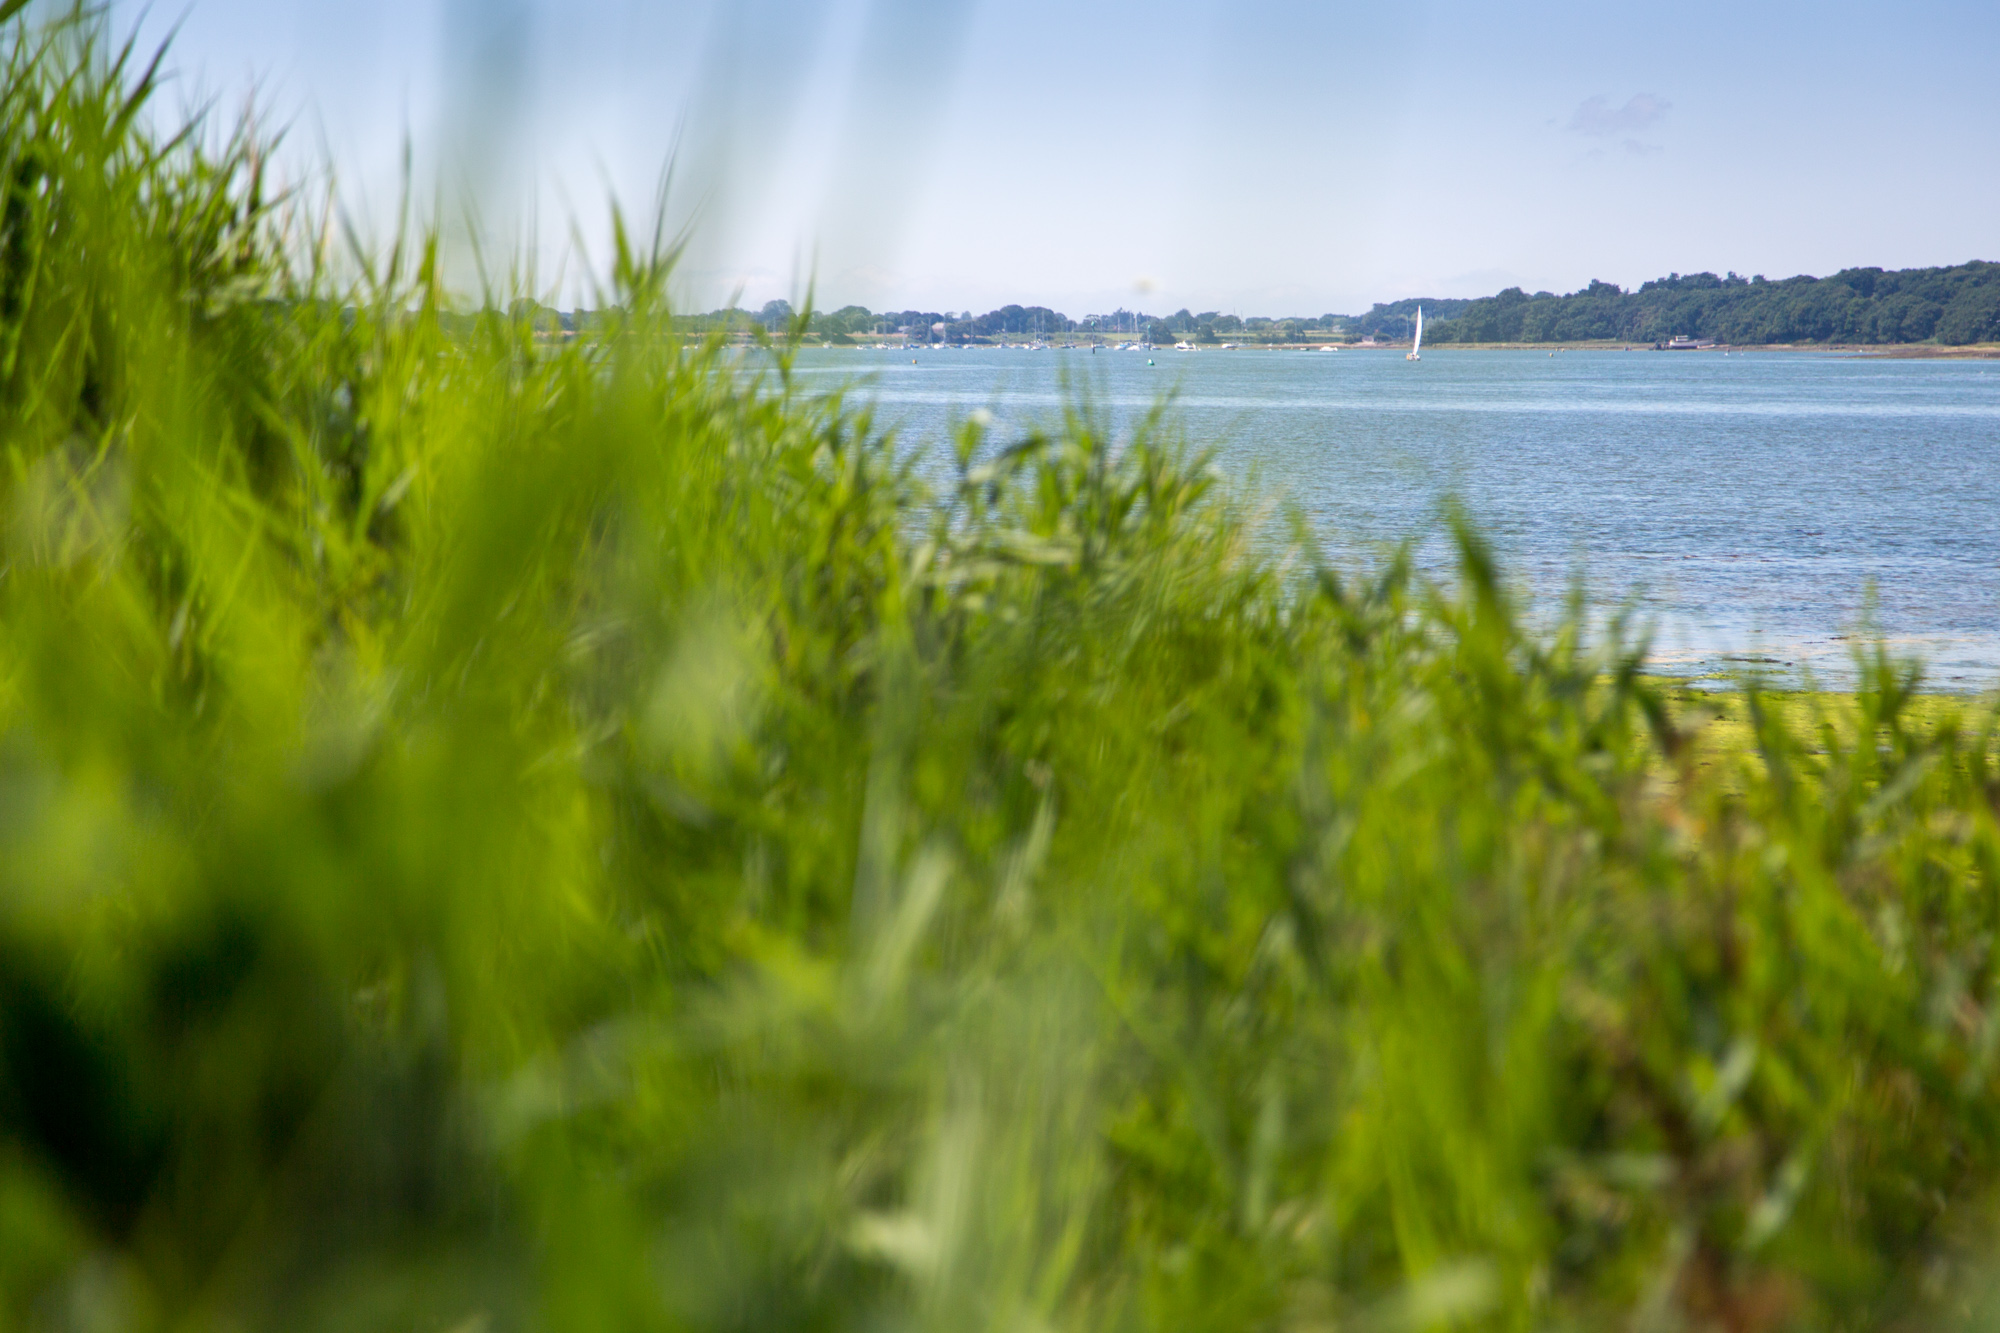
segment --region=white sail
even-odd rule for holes
[[[1415,336],[1412,352],[1420,352],[1423,329],[1423,313],[1420,305],[1416,311],[1415,330]]]

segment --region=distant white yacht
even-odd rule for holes
[[[1421,361],[1420,353],[1423,328],[1423,315],[1421,306],[1419,306],[1416,313],[1415,326],[1415,335],[1412,350],[1406,354],[1406,361]]]

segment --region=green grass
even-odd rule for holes
[[[416,232],[349,286],[319,264],[314,218],[261,196],[253,141],[158,140],[135,61],[116,62],[92,19],[27,30],[7,29],[0,297],[0,1320],[7,1328],[953,1330],[1876,1327],[1983,1318],[2000,1156],[2000,849],[1990,709],[1916,698],[1909,670],[1871,657],[1848,726],[1814,730],[1754,690],[1719,761],[1693,701],[1648,678],[1635,644],[1529,630],[1474,532],[1449,587],[1393,561],[1357,574],[1259,526],[1161,412],[1119,442],[1085,395],[1044,433],[997,439],[964,422],[955,481],[923,486],[860,400],[799,391],[782,344],[755,378],[722,348],[663,336],[669,256],[622,233],[602,337],[550,343],[495,299],[448,323],[431,240]]]

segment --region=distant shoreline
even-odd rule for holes
[[[2000,359],[2000,344],[1989,343],[1954,346],[1931,344],[1863,344],[1807,343],[1799,344],[1719,344],[1711,348],[1676,350],[1733,353],[1763,352],[1834,353],[1896,359]],[[1527,350],[1550,351],[1578,350],[1639,352],[1655,350],[1651,344],[1610,341],[1577,341],[1573,342],[1441,343],[1427,350],[1440,351]],[[1380,343],[1368,348],[1355,343],[1343,346],[1343,351],[1387,351],[1408,350],[1410,343]],[[1315,350],[1307,346],[1291,345],[1274,350]]]
[[[2000,342],[1973,342],[1962,347],[1927,342],[1720,342],[1703,348],[1673,348],[1678,352],[1839,352],[1852,356],[1883,356],[1892,360],[2000,360]],[[1409,342],[1337,342],[1239,342],[1230,347],[1206,341],[1186,349],[1158,342],[1147,349],[1162,352],[1321,352],[1330,346],[1339,352],[1409,352]],[[1439,342],[1425,349],[1431,352],[1651,352],[1658,349],[1648,342]],[[1011,351],[1015,344],[920,342],[857,342],[825,345],[860,350],[935,350],[941,346],[970,346]],[[1070,351],[1093,347],[1143,346],[1132,338],[1109,337],[1070,345]],[[1059,350],[1063,346],[1050,341],[1049,350]]]
[[[1849,349],[1861,355],[1898,359],[2000,359],[2000,344],[1976,344],[1958,347],[1915,345],[1881,345]]]

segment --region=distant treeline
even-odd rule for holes
[[[1403,340],[1413,337],[1415,312],[1421,304],[1426,316],[1427,338],[1431,338],[1440,321],[1449,319],[1474,303],[1470,300],[1427,298],[1407,299],[1389,303],[1377,303],[1366,314],[1349,321],[1349,327],[1356,337],[1371,337],[1380,340]]]
[[[1625,341],[1644,344],[1685,336],[1736,344],[1805,343],[1901,343],[1931,341],[1952,345],[2000,340],[2000,264],[1976,261],[1958,266],[1887,271],[1874,267],[1848,269],[1822,279],[1803,275],[1770,282],[1761,275],[1672,274],[1631,291],[1598,280],[1567,296],[1510,288],[1493,296],[1467,302],[1425,301],[1427,342],[1449,343]],[[1362,333],[1381,312],[1377,336],[1408,337],[1411,301],[1376,307],[1360,323]]]
[[[1075,318],[1047,307],[1010,304],[984,313],[910,310],[874,311],[856,304],[812,313],[807,328],[812,335],[835,343],[898,335],[916,341],[961,343],[1078,335],[1142,335],[1157,343],[1184,339],[1212,343],[1226,340],[1277,342],[1322,339],[1339,335],[1349,324],[1345,316],[1241,317],[1216,311],[1196,313],[1184,308],[1167,316],[1123,309]],[[774,300],[755,311],[735,307],[676,318],[676,323],[689,332],[703,334],[760,327],[778,334],[796,322],[797,312],[788,301]],[[573,326],[576,316],[568,316],[564,327]]]
[[[1672,274],[1629,291],[1599,280],[1569,295],[1512,288],[1480,299],[1413,298],[1375,305],[1360,317],[1333,314],[1277,318],[1179,310],[1169,316],[1122,309],[1075,319],[1048,307],[1011,304],[977,315],[968,311],[873,311],[857,304],[810,314],[808,333],[836,344],[892,336],[923,342],[972,343],[1085,335],[1142,335],[1154,342],[1306,343],[1339,338],[1410,339],[1419,305],[1426,315],[1426,342],[1444,344],[1613,341],[1649,343],[1685,336],[1738,344],[1936,342],[1953,345],[2000,340],[2000,264],[1976,261],[1954,267],[1899,270],[1855,267],[1826,278],[1798,276],[1770,282],[1761,275]],[[780,335],[798,321],[790,302],[774,299],[755,311],[734,307],[675,317],[677,327],[696,335],[764,329]],[[588,327],[590,314],[537,307],[533,316],[552,330]]]

